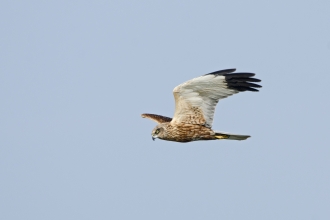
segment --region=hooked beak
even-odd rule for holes
[[[154,140],[155,142],[155,140],[157,137],[157,135],[151,134],[153,142]]]

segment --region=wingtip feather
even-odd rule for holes
[[[236,68],[232,68],[230,69],[226,69],[213,72],[206,74],[204,75],[223,75],[231,73],[236,71]]]

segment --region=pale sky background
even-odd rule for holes
[[[1,0],[0,7],[1,42],[0,48],[0,220],[125,219],[161,220],[176,219],[280,220],[330,219],[330,85],[330,1],[255,1],[13,1]],[[183,144],[158,140],[152,142],[150,133],[156,124],[140,117],[140,113],[154,113],[172,117],[174,111],[173,88],[184,81],[214,71],[228,68],[257,73],[263,87],[259,93],[245,92],[220,101],[217,107],[213,129],[251,135],[247,141],[214,141]]]

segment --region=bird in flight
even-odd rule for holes
[[[171,118],[159,115],[146,113],[141,115],[144,118],[150,119],[158,123],[151,133],[153,141],[157,138],[164,140],[179,142],[188,142],[202,140],[219,140],[223,139],[236,140],[245,140],[251,136],[247,135],[240,135],[214,131],[212,128],[213,119],[216,106],[219,100],[240,92],[249,91],[257,92],[257,88],[262,87],[254,82],[261,82],[261,80],[254,78],[255,74],[253,73],[233,73],[237,69],[227,69],[210,73],[190,80],[181,84],[174,88],[173,92],[175,101],[175,110],[174,117]]]

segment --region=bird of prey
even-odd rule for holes
[[[253,83],[256,82],[261,82],[261,80],[254,78],[255,74],[253,73],[233,73],[237,69],[227,69],[210,73],[190,80],[175,87],[173,91],[175,102],[175,112],[173,118],[152,114],[142,114],[141,116],[152,120],[158,123],[151,133],[153,141],[157,138],[164,140],[179,142],[188,142],[202,140],[219,140],[223,139],[236,140],[245,140],[251,136],[247,135],[238,135],[215,131],[212,129],[212,125],[215,109],[216,106],[219,100],[240,92],[249,91],[257,92],[260,85]]]

